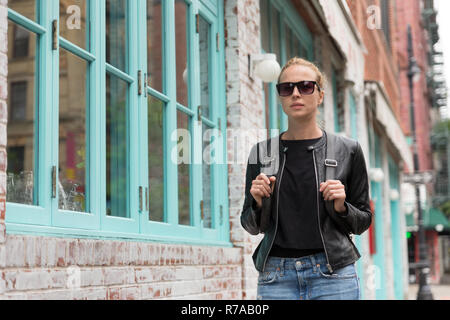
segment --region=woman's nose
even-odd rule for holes
[[[294,86],[294,87],[293,91],[292,96],[301,96],[301,94],[298,89],[297,86]]]

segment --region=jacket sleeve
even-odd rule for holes
[[[357,142],[356,150],[353,156],[351,173],[347,184],[346,199],[345,204],[347,211],[341,214],[337,213],[337,215],[344,223],[352,234],[360,235],[366,231],[370,227],[372,220],[372,213],[370,207],[369,186],[367,170],[363,151],[359,143]]]
[[[261,232],[260,227],[261,208],[257,208],[257,204],[250,192],[252,182],[259,174],[260,169],[258,164],[256,155],[257,153],[257,147],[256,145],[252,148],[247,165],[246,173],[245,192],[245,198],[240,220],[243,228],[252,235],[257,235]]]

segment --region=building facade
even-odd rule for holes
[[[371,230],[353,239],[363,257],[356,263],[364,299],[406,299],[408,288],[404,193],[401,189],[401,171],[412,170],[412,157],[402,121],[398,52],[402,51],[394,36],[398,24],[392,2],[300,0],[101,0],[54,1],[36,0],[0,0],[0,295],[6,299],[256,299],[257,274],[251,256],[263,235],[251,236],[241,227],[240,218],[244,197],[246,163],[251,147],[257,142],[287,130],[287,119],[277,99],[275,83],[265,83],[250,75],[249,62],[254,54],[274,53],[280,66],[296,55],[314,61],[324,72],[328,79],[318,121],[322,128],[358,140],[363,148],[369,175],[374,218]]]

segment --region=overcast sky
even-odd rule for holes
[[[440,38],[440,48],[444,53],[445,67],[445,71],[447,86],[448,88],[450,85],[450,32],[449,34],[450,26],[450,0],[435,0],[436,6],[438,13],[438,19]],[[450,108],[447,108],[447,117],[450,118]],[[450,100],[450,93],[449,95],[449,102]]]

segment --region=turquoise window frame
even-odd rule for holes
[[[146,0],[127,0],[127,70],[120,70],[106,62],[106,0],[89,0],[90,48],[83,49],[61,37],[56,51],[43,44],[52,43],[52,21],[56,19],[59,33],[59,2],[38,0],[39,20],[35,22],[8,8],[8,19],[37,34],[37,93],[36,113],[42,115],[37,122],[36,160],[38,164],[36,177],[38,194],[38,206],[32,206],[6,203],[6,224],[8,233],[77,237],[86,238],[135,239],[147,241],[225,246],[231,246],[229,233],[228,204],[228,174],[226,143],[225,65],[223,0],[185,0],[189,10],[189,53],[190,109],[176,102],[176,76],[175,63],[175,43],[174,0],[162,1],[163,11],[164,35],[162,43],[164,60],[163,72],[164,92],[160,92],[148,86],[144,88],[145,94],[138,94],[138,86],[147,71],[147,28],[138,27],[146,24]],[[58,167],[58,103],[59,51],[60,47],[88,62],[89,104],[99,107],[89,109],[87,135],[88,164],[90,209],[88,213],[69,212],[58,208],[58,197],[51,198],[51,174],[53,165]],[[211,168],[212,228],[202,228],[199,202],[202,198],[202,164],[191,164],[191,184],[192,226],[178,225],[177,187],[177,165],[170,162],[172,149],[176,144],[169,136],[176,128],[177,109],[196,120],[199,112],[195,106],[200,105],[200,86],[198,50],[198,34],[195,29],[195,17],[198,13],[210,24],[210,115],[208,119],[203,117],[201,122],[192,121],[192,155],[202,151],[202,122],[206,123],[210,128],[221,129],[215,136],[215,150],[218,160]],[[128,86],[128,123],[127,162],[128,214],[127,218],[106,215],[106,74],[122,79]],[[162,223],[148,220],[148,209],[141,201],[138,191],[149,187],[148,182],[147,100],[150,95],[165,103],[164,132],[165,166],[164,179],[165,197],[164,202],[166,222]]]
[[[277,56],[277,60],[282,67],[291,57],[287,57],[287,49],[286,28],[290,28],[292,32],[292,36],[297,38],[301,47],[300,52],[296,55],[313,61],[314,57],[313,35],[290,1],[274,0],[268,0],[266,12],[270,15],[266,18],[269,24],[269,45],[271,53],[279,51],[281,56]],[[266,123],[266,127],[269,131],[270,136],[276,136],[277,130],[286,131],[288,127],[288,119],[281,106],[278,100],[275,82],[268,84],[269,96],[269,124]],[[278,34],[280,47],[275,50],[272,32],[273,19],[272,10],[276,10],[276,17],[278,21],[275,22],[280,26]],[[302,52],[307,52],[305,57]],[[264,119],[266,118],[264,109]],[[261,53],[265,53],[263,49]],[[262,36],[261,43],[262,45]]]

